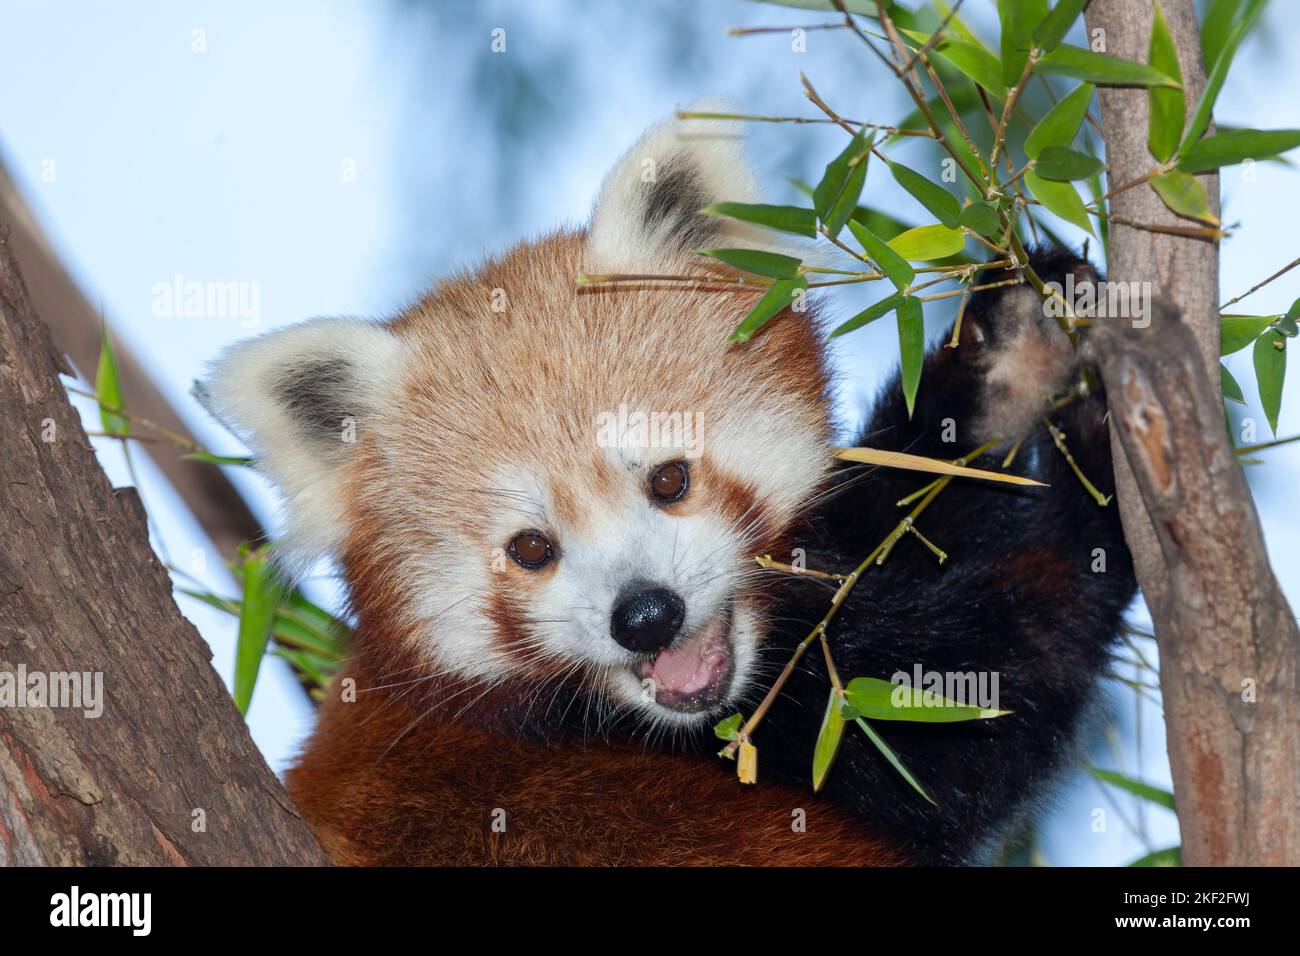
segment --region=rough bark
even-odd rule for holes
[[[0,226],[8,227],[10,242],[35,312],[48,325],[58,346],[68,355],[75,367],[87,378],[93,380],[103,335],[101,316],[82,293],[49,246],[6,171],[0,163]],[[182,451],[165,442],[140,446],[150,455],[212,541],[221,556],[233,558],[241,541],[262,539],[263,529],[237,490],[218,467],[181,458]],[[183,419],[154,384],[124,342],[114,342],[125,406],[132,412],[186,438],[192,437]]]
[[[102,675],[103,716],[87,717],[82,709],[0,705],[0,864],[324,864],[326,858],[260,755],[211,664],[208,648],[173,602],[169,578],[150,549],[142,506],[133,489],[113,490],[102,472],[57,375],[69,369],[32,309],[6,236],[0,237],[0,461],[0,683],[25,668],[28,675],[72,671]]]
[[[1272,573],[1252,498],[1224,431],[1219,378],[1218,245],[1208,241],[1113,224],[1110,237],[1108,279],[1150,283],[1158,305],[1146,330],[1103,327],[1092,343],[1111,402],[1118,500],[1140,583],[1154,622],[1161,658],[1161,684],[1185,864],[1190,865],[1300,865],[1300,695],[1297,680],[1300,639],[1294,617]],[[1099,95],[1109,175],[1113,184],[1135,180],[1156,165],[1146,148],[1148,104],[1143,90],[1102,88]],[[1104,29],[1106,53],[1145,62],[1153,13],[1151,0],[1093,0],[1085,13],[1088,30]],[[1189,118],[1206,82],[1192,0],[1161,0],[1179,54]],[[1110,214],[1138,223],[1187,226],[1145,185],[1115,195]],[[1217,214],[1218,176],[1200,176]]]

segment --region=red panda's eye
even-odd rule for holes
[[[663,502],[669,502],[679,500],[684,496],[689,485],[689,475],[686,464],[680,460],[662,465],[655,470],[651,477],[651,491],[654,497]]]
[[[508,547],[508,552],[514,561],[527,569],[536,570],[552,560],[554,553],[551,543],[544,535],[535,531],[526,531],[514,536]]]

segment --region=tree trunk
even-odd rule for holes
[[[69,368],[30,306],[8,239],[0,234],[0,443],[0,802],[0,864],[324,864],[327,860],[251,740],[242,719],[210,664],[209,649],[174,604],[168,576],[149,547],[143,510],[134,489],[115,490],[107,483],[57,375]],[[80,706],[55,706],[53,673],[83,675]],[[96,681],[102,681],[102,716],[94,714]],[[35,694],[47,679],[51,697],[40,707]]]
[[[9,240],[36,315],[48,325],[58,346],[86,378],[93,380],[103,337],[103,320],[53,253],[5,169],[0,163],[0,226],[9,228]],[[241,541],[261,541],[264,531],[240,494],[219,467],[182,458],[182,451],[165,442],[141,445],[159,467],[224,559],[234,558]],[[149,377],[124,342],[114,342],[120,381],[126,410],[187,438],[191,437],[187,424]]]
[[[1155,624],[1170,758],[1186,865],[1300,865],[1300,690],[1297,686],[1300,639],[1292,613],[1272,573],[1250,491],[1224,431],[1219,375],[1218,246],[1213,242],[1114,224],[1110,236],[1108,280],[1150,282],[1156,307],[1149,328],[1138,330],[1116,320],[1096,330],[1090,347],[1101,368],[1111,407],[1118,502],[1142,589]],[[1101,88],[1099,94],[1110,182],[1126,184],[1157,165],[1147,150],[1147,97],[1142,89]],[[1104,30],[1106,53],[1145,63],[1153,14],[1151,0],[1093,0],[1085,13],[1089,31]],[[1206,83],[1192,0],[1161,0],[1179,54],[1189,118]],[[1117,194],[1111,200],[1111,214],[1136,223],[1185,226],[1145,184]],[[1200,176],[1217,215],[1218,175]]]

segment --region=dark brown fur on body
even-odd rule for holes
[[[423,715],[401,696],[404,688],[368,690],[362,677],[355,704],[332,698],[321,710],[319,727],[299,765],[286,776],[290,794],[334,862],[345,865],[884,865],[903,862],[896,852],[872,837],[856,814],[798,789],[766,783],[742,788],[721,761],[598,740],[559,748],[453,718],[459,708],[455,699],[433,716]],[[794,831],[795,810],[806,810],[806,832]],[[504,832],[493,832],[494,811],[504,810]],[[507,686],[495,696],[500,700],[523,695]],[[496,712],[502,723],[513,719],[509,706]],[[480,701],[475,710],[494,711],[490,703]]]

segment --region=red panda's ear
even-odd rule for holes
[[[230,346],[211,366],[205,380],[195,383],[194,394],[211,414],[246,442],[255,455],[255,466],[278,486],[286,501],[285,547],[304,561],[332,548],[342,533],[342,477],[340,472],[376,414],[380,413],[402,369],[406,345],[385,325],[353,319],[316,319]]]
[[[596,202],[587,237],[584,271],[591,273],[650,272],[687,261],[696,249],[721,246],[769,248],[775,244],[772,233],[702,211],[716,202],[759,202],[758,186],[742,154],[739,122],[670,119],[650,128],[616,164],[605,179]],[[692,111],[721,111],[719,103],[698,103]]]

